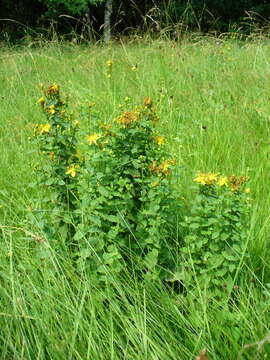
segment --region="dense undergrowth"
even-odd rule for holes
[[[73,45],[49,44],[44,48],[1,49],[1,150],[0,205],[2,250],[0,263],[1,289],[1,326],[0,345],[2,358],[103,359],[192,359],[206,347],[209,359],[265,358],[269,357],[269,252],[268,248],[269,216],[268,170],[269,166],[269,48],[265,42],[241,42],[216,39],[203,39],[179,44],[160,41],[123,46],[81,48]],[[139,255],[162,249],[167,230],[164,221],[156,228],[157,212],[163,207],[145,208],[150,203],[148,187],[166,200],[168,190],[157,193],[161,182],[171,187],[170,197],[177,200],[176,218],[170,232],[173,261],[169,276],[142,279],[141,273],[158,264],[157,257],[143,263],[144,270],[135,270]],[[143,252],[133,249],[132,256],[119,262],[121,271],[99,271],[93,278],[85,261],[91,255],[85,247],[78,252],[78,242],[85,243],[89,229],[91,234],[101,234],[100,240],[110,246],[120,237],[120,252],[130,247],[127,238],[146,239]],[[138,151],[146,151],[141,145],[153,141],[146,158],[123,169],[127,173],[118,184],[117,161]],[[39,84],[61,83],[61,101],[58,97],[59,87],[45,87],[44,115],[36,101],[40,96]],[[58,124],[64,129],[66,152],[52,141]],[[127,154],[126,132],[133,138],[132,145],[141,144],[138,150]],[[66,204],[72,219],[57,208],[50,208],[52,202]],[[117,218],[120,212],[123,216],[131,226],[122,227]],[[101,196],[107,200],[98,204],[98,213],[91,217],[97,206],[93,201]],[[128,210],[124,210],[127,199],[123,194],[134,194]],[[157,240],[161,233],[165,236],[149,247],[151,235]],[[28,139],[33,136],[33,124],[38,124],[34,143]],[[34,164],[42,166],[38,183]],[[105,163],[112,171],[95,171],[104,168]],[[151,121],[153,110],[159,121]],[[225,248],[227,243],[235,245],[235,249]],[[61,125],[55,116],[61,112]],[[85,215],[79,211],[83,202]],[[157,234],[146,231],[158,228]],[[117,199],[117,213],[113,205]],[[123,157],[111,156],[116,152]],[[112,257],[118,261],[118,253]],[[123,266],[125,260],[130,266]]]

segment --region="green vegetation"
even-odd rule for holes
[[[269,47],[265,41],[242,42],[219,39],[200,38],[179,44],[167,41],[143,42],[124,45],[80,47],[73,44],[49,43],[40,48],[1,48],[0,59],[1,97],[0,150],[0,224],[1,236],[0,282],[1,296],[0,325],[0,359],[194,359],[205,347],[210,360],[269,358],[269,314],[270,300],[269,245],[269,212],[270,198],[268,189],[269,151]],[[135,184],[146,163],[149,177],[142,182],[142,187],[160,180],[165,188],[171,186],[169,177],[158,174],[169,169],[156,162],[158,151],[168,160],[168,151],[177,164],[171,168],[179,208],[179,221],[173,230],[174,242],[185,248],[173,254],[177,270],[169,281],[142,281],[140,276],[126,268],[108,274],[109,282],[107,286],[95,282],[89,275],[87,267],[77,265],[74,247],[67,239],[67,233],[81,243],[87,235],[83,226],[75,233],[78,213],[72,220],[65,218],[72,230],[66,231],[48,204],[48,195],[56,188],[59,202],[72,209],[80,193],[87,209],[95,210],[92,201],[97,195],[97,186],[87,198],[87,182],[76,183],[85,170],[93,182],[104,181],[101,195],[106,199],[96,211],[107,211],[106,217],[116,216],[109,207],[109,188],[122,207],[125,200],[122,188],[134,186],[134,195],[139,191]],[[106,175],[91,171],[91,163],[100,168],[107,158],[102,143],[109,131],[117,132],[109,144],[108,152],[119,152],[122,157],[127,155],[126,132],[141,139],[140,146],[148,139],[154,139],[148,162],[138,164],[138,174],[131,173],[134,169],[126,167],[127,176],[117,185],[113,172]],[[232,273],[231,283],[214,283],[216,291],[205,285],[208,281],[200,266],[204,267],[204,251],[214,244],[213,253],[222,253],[229,233],[240,254],[225,252],[228,261],[220,271]],[[120,127],[135,116],[132,111],[146,99],[146,109],[152,99],[159,120],[152,129],[144,116],[146,130],[142,135],[139,127]],[[137,213],[131,229],[147,239],[146,228],[151,230],[151,213],[144,224],[145,219],[134,204],[128,209]],[[61,136],[70,146],[63,168],[59,162],[52,170],[48,165],[63,149],[59,147]],[[54,183],[46,183],[41,176],[37,185],[36,164],[44,165],[43,172],[55,172]],[[48,132],[56,130],[58,124],[64,130],[54,142],[44,141]],[[42,95],[40,84],[46,89],[52,84],[60,84],[61,97],[67,108],[57,96],[58,88],[52,87],[44,91],[48,98],[37,101]],[[88,156],[83,161],[76,151],[78,137],[70,137],[69,126],[74,134],[80,133],[79,151]],[[181,271],[184,267],[194,275],[184,284]],[[116,158],[112,156],[106,164],[117,171]],[[102,219],[101,227],[106,241],[108,223]],[[58,174],[69,184],[64,193]],[[123,236],[124,230],[115,223],[117,237]],[[93,227],[90,213],[83,223]],[[158,199],[165,195],[153,186]],[[186,251],[193,238],[197,246]],[[63,110],[68,112],[60,119],[56,116]],[[38,138],[30,142],[35,128]],[[49,223],[41,223],[41,219],[51,219]],[[161,230],[167,231],[161,218]],[[199,244],[202,235],[207,241]],[[44,106],[46,118],[39,107]],[[213,255],[211,263],[215,270]]]

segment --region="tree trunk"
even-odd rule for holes
[[[104,22],[104,40],[106,43],[110,41],[111,37],[111,17],[113,9],[112,10],[113,0],[106,0],[105,5]]]
[[[90,10],[89,7],[85,15],[87,27],[88,39],[91,42],[93,42],[94,38],[92,30],[92,21],[90,17]]]

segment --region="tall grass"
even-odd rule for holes
[[[269,180],[270,49],[266,41],[243,42],[203,38],[195,41],[178,44],[167,41],[144,42],[122,45],[80,47],[76,45],[52,43],[42,47],[4,48],[0,50],[1,107],[0,138],[0,237],[1,241],[0,266],[0,359],[191,359],[207,347],[209,359],[238,359],[268,358],[270,354],[268,342],[270,298],[269,285],[269,235],[270,231],[269,212],[270,201]],[[188,208],[192,195],[192,180],[196,171],[209,171],[249,176],[252,202],[252,220],[247,246],[249,261],[241,268],[242,283],[233,302],[227,303],[207,302],[205,294],[185,296],[159,284],[154,284],[146,288],[129,274],[123,279],[114,278],[114,285],[106,290],[93,287],[86,277],[78,274],[65,246],[57,251],[46,240],[38,228],[30,228],[27,221],[37,189],[31,188],[32,176],[31,164],[38,156],[28,140],[31,130],[30,124],[40,122],[43,116],[35,103],[40,94],[38,84],[60,83],[64,93],[71,96],[71,106],[75,109],[85,102],[96,102],[94,110],[100,120],[113,120],[127,95],[135,105],[148,95],[155,100],[161,120],[159,125],[180,165],[178,184],[183,196],[181,200]],[[112,78],[107,78],[105,64],[108,59],[114,60]]]

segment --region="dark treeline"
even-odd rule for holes
[[[43,36],[49,39],[53,34],[64,35],[67,39],[78,34],[82,39],[89,40],[99,39],[109,27],[114,35],[122,34],[127,35],[134,31],[151,31],[157,33],[163,31],[174,36],[186,30],[206,32],[213,31],[219,33],[237,31],[249,33],[255,29],[267,27],[270,16],[270,0],[264,0],[131,0],[0,0],[0,40],[17,41],[28,36]]]

